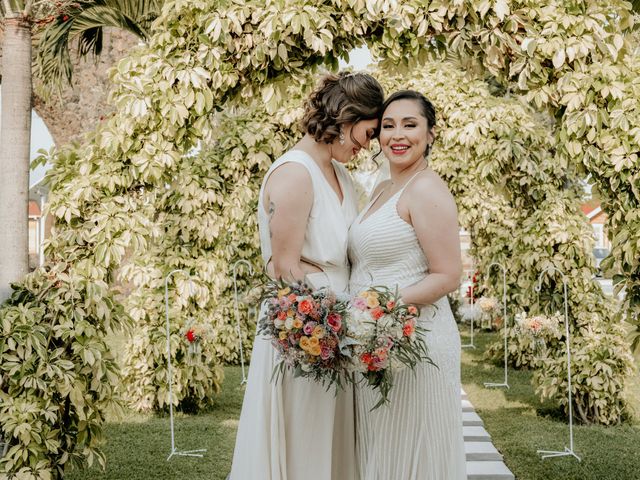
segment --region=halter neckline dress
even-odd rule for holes
[[[462,480],[467,478],[462,422],[460,383],[460,338],[446,295],[431,305],[422,308],[418,324],[427,329],[426,340],[430,356],[437,366],[421,364],[413,371],[403,370],[396,373],[389,403],[371,412],[380,395],[361,381],[356,388],[357,454],[361,480]],[[399,216],[396,205],[415,175],[403,187],[376,210],[368,211],[377,198],[370,202],[356,219],[350,229],[348,250],[351,263],[350,293],[355,294],[371,286],[383,285],[393,289],[412,285],[429,275],[428,263],[412,226]]]

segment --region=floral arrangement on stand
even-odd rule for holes
[[[472,321],[475,323],[481,319],[482,313],[477,303],[472,304],[468,304],[462,303],[458,309],[458,315],[462,322],[468,323]]]
[[[207,341],[213,339],[214,333],[212,325],[199,322],[193,318],[189,318],[185,323],[181,330],[181,337],[185,338],[188,343],[188,347],[187,354],[193,359],[202,353],[202,344]]]
[[[563,318],[559,311],[550,316],[543,315],[541,314],[530,316],[525,312],[521,312],[515,315],[515,319],[514,332],[518,338],[520,354],[523,357],[528,357],[525,363],[534,368],[540,365],[549,355],[550,350],[556,347],[558,342],[562,337],[562,332],[561,327],[563,323]]]
[[[489,330],[497,330],[501,328],[503,324],[503,319],[499,311],[500,304],[496,298],[483,296],[476,301],[480,312],[480,327]]]

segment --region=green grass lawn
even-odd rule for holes
[[[98,467],[82,471],[72,471],[65,478],[75,480],[224,480],[230,468],[235,440],[236,429],[245,388],[240,387],[241,373],[240,367],[227,367],[221,393],[216,399],[215,406],[211,412],[194,415],[177,414],[174,418],[176,446],[179,450],[206,449],[203,458],[173,457],[170,461],[166,460],[170,450],[169,416],[145,415],[130,413],[126,418],[108,423],[105,430],[106,443],[104,449],[107,459],[107,467],[103,473]]]
[[[519,480],[570,479],[591,480],[623,480],[640,479],[640,420],[637,415],[631,424],[613,427],[575,426],[575,450],[584,459],[581,463],[569,458],[540,460],[536,449],[562,450],[568,442],[568,424],[557,416],[558,408],[554,405],[540,403],[530,383],[531,372],[509,370],[510,390],[490,390],[483,387],[485,381],[502,381],[503,370],[482,360],[485,345],[496,337],[495,333],[479,333],[475,338],[476,350],[465,349],[463,353],[462,378],[464,387],[491,435],[496,446],[504,455],[506,463]],[[178,414],[175,422],[177,447],[182,450],[207,448],[204,458],[175,457],[167,463],[166,459],[170,449],[169,416],[130,414],[125,418],[110,421],[105,428],[107,465],[106,471],[102,472],[99,468],[70,472],[67,478],[71,480],[158,480],[163,479],[216,480],[225,478],[230,468],[237,422],[242,401],[243,390],[239,385],[241,376],[239,367],[227,367],[223,388],[211,412],[193,416]],[[640,380],[637,376],[629,386],[628,397],[640,413]],[[463,343],[469,342],[463,333]]]
[[[637,414],[640,410],[640,377],[633,378],[625,395],[634,407],[636,415],[630,424],[609,427],[574,425],[574,451],[583,458],[580,463],[572,457],[541,460],[536,451],[540,449],[549,450],[563,450],[569,443],[568,421],[558,416],[558,405],[540,402],[531,385],[531,372],[508,370],[510,389],[486,389],[483,382],[503,382],[503,368],[493,366],[482,359],[485,346],[496,338],[496,333],[481,333],[475,335],[474,341],[478,349],[463,349],[462,366],[462,377],[463,387],[492,437],[494,443],[504,456],[505,462],[519,480],[569,479],[592,480],[623,480],[640,479],[640,422]],[[463,343],[468,343],[468,337],[463,334]]]

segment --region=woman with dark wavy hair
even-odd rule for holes
[[[349,265],[347,255],[348,230],[357,213],[356,195],[349,175],[344,166],[363,148],[367,148],[378,129],[378,116],[384,97],[382,88],[374,78],[365,73],[343,73],[325,76],[306,102],[302,125],[305,135],[293,148],[275,161],[264,177],[259,197],[258,216],[262,254],[269,276],[288,281],[303,280],[315,287],[329,286],[334,292],[346,292],[349,280]],[[278,362],[276,351],[265,337],[257,335],[254,344],[248,380],[238,430],[230,480],[356,480],[354,407],[352,391],[341,391],[336,395],[311,379],[295,378],[288,371],[279,382],[271,382],[274,365]]]
[[[467,478],[461,411],[460,354],[460,338],[446,295],[458,288],[462,271],[456,203],[446,184],[430,166],[429,159],[435,137],[436,114],[434,106],[424,95],[414,91],[399,91],[389,96],[382,109],[379,139],[381,150],[389,163],[390,179],[381,183],[372,195],[372,199],[354,222],[349,232],[349,257],[352,265],[350,288],[353,293],[381,285],[397,291],[404,302],[423,306],[417,324],[426,330],[425,340],[434,366],[424,362],[413,371],[407,369],[396,372],[389,405],[372,411],[380,396],[363,382],[356,387],[356,415],[359,473],[362,480],[462,480]]]

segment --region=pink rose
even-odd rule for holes
[[[323,360],[328,360],[328,359],[333,357],[333,353],[331,349],[323,346],[321,349],[321,353],[320,355]]]
[[[278,302],[281,309],[286,310],[290,307],[291,303],[287,297],[284,296],[280,298]]]
[[[366,299],[365,299],[361,297],[356,297],[353,301],[353,307],[359,310],[364,311],[368,308]]]
[[[314,332],[313,331],[317,324],[316,322],[311,321],[304,324],[303,330],[306,335],[310,335]]]

